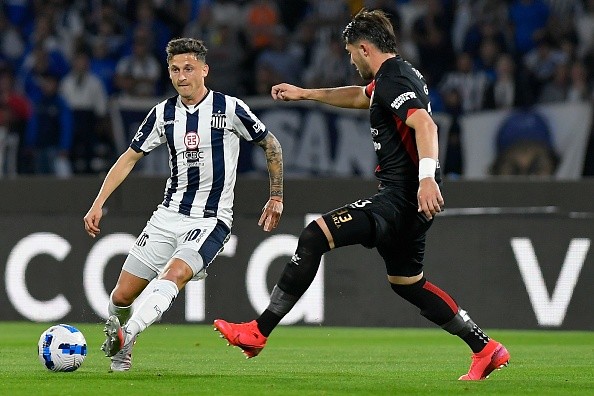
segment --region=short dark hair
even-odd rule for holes
[[[350,23],[344,29],[342,35],[346,44],[353,44],[361,40],[366,40],[374,44],[378,49],[384,53],[397,53],[396,38],[393,27],[385,12],[378,10],[373,10],[369,11],[365,9],[361,9],[352,19]]]
[[[197,60],[204,62],[206,61],[206,57],[207,49],[202,40],[191,38],[176,38],[178,39],[173,39],[168,43],[166,48],[167,58],[167,62],[169,63],[173,56],[181,54],[193,54]]]

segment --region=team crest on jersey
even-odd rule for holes
[[[224,128],[226,124],[226,115],[223,113],[213,113],[211,119],[211,127],[217,129],[224,129]]]
[[[184,138],[184,143],[187,149],[192,150],[196,150],[198,147],[200,140],[198,135],[196,131],[187,131]]]

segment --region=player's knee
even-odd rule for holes
[[[302,253],[317,254],[321,255],[330,250],[328,239],[316,221],[311,221],[302,231],[299,238],[297,250],[301,250]]]
[[[317,223],[313,221],[301,233],[295,253],[285,268],[278,283],[279,288],[290,295],[299,297],[305,292],[315,277],[319,267],[322,255],[326,252],[330,250],[327,238]]]
[[[122,287],[117,286],[112,292],[110,296],[112,302],[115,306],[120,307],[126,307],[131,305],[134,301],[136,296],[133,294],[129,293]]]
[[[419,288],[422,288],[426,281],[427,280],[423,277],[416,282],[412,283],[394,283],[390,282],[390,286],[394,292],[403,298],[408,300],[414,295],[418,293]]]
[[[185,284],[192,279],[193,275],[192,269],[184,260],[177,258],[173,258],[170,262],[166,267],[159,279],[165,279],[173,282],[179,287]]]

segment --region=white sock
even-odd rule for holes
[[[170,280],[160,279],[154,282],[151,286],[153,290],[143,302],[140,306],[135,309],[126,326],[126,344],[153,323],[159,320],[164,312],[168,310],[179,291],[176,284]]]
[[[108,312],[110,316],[113,315],[117,316],[122,326],[126,324],[132,313],[132,305],[124,307],[118,306],[115,305],[112,300],[112,294],[110,297],[108,307]]]

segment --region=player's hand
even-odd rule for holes
[[[92,237],[95,238],[100,232],[99,223],[103,215],[103,209],[100,207],[92,206],[84,217],[83,219],[86,232]]]
[[[282,214],[283,208],[283,204],[281,201],[274,199],[269,199],[265,206],[264,206],[262,214],[258,222],[258,225],[263,227],[263,230],[269,232],[276,228],[280,220]]]
[[[419,188],[417,196],[418,200],[418,212],[423,212],[427,219],[432,219],[434,215],[442,211],[444,204],[444,200],[441,194],[439,187],[434,178],[430,177],[420,179]]]
[[[290,84],[284,83],[279,84],[275,85],[271,88],[271,95],[274,100],[281,100],[286,101],[303,99],[303,89],[299,87]]]

